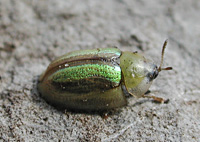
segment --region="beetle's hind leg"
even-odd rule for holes
[[[146,93],[141,97],[146,98],[152,98],[155,102],[160,103],[168,103],[169,101],[169,99],[166,99],[166,100],[162,98],[159,97],[146,95],[147,94],[151,93],[148,91],[146,92],[148,93]]]

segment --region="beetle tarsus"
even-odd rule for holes
[[[162,98],[154,96],[143,95],[142,97],[145,98],[152,98],[155,102],[160,103],[168,103],[169,101],[169,99],[166,100]]]

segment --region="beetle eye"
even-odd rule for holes
[[[157,66],[154,68],[153,79],[154,79],[158,76],[159,72]]]
[[[157,70],[155,71],[154,71],[153,75],[153,79],[155,79],[158,75],[159,72]]]
[[[151,81],[157,77],[159,73],[158,70],[157,65],[151,73],[148,73],[147,77],[149,78],[149,81]]]

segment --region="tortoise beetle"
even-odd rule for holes
[[[104,111],[120,107],[127,105],[127,99],[125,96],[125,91],[134,96],[138,98],[143,97],[153,98],[155,100],[159,102],[164,102],[164,99],[153,96],[145,95],[151,85],[153,80],[157,77],[160,71],[165,70],[171,70],[173,67],[162,68],[164,52],[168,41],[165,41],[162,50],[160,66],[158,67],[149,60],[143,56],[136,52],[123,52],[116,48],[101,48],[95,49],[74,51],[66,54],[58,58],[51,62],[46,71],[40,76],[38,84],[38,89],[43,98],[48,102],[56,106],[61,107],[66,109],[86,111]]]

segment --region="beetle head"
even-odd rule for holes
[[[164,53],[167,43],[167,41],[165,41],[163,45],[162,51],[161,58],[160,66],[159,67],[151,62],[151,61],[147,59],[141,55],[135,52],[131,54],[130,52],[124,52],[121,57],[120,60],[120,65],[122,70],[124,82],[126,88],[129,93],[137,97],[141,97],[149,88],[151,86],[152,82],[158,75],[162,70],[171,70],[172,68],[173,67],[162,68]]]

